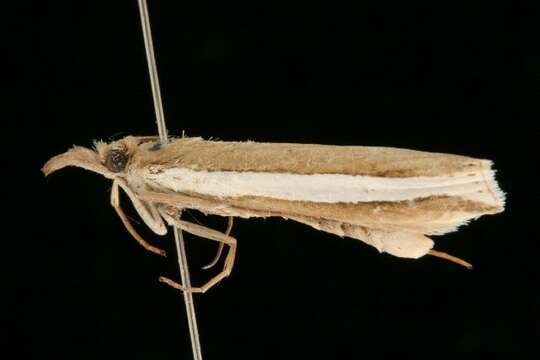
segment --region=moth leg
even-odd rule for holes
[[[121,207],[120,203],[119,190],[119,182],[116,178],[113,182],[110,201],[112,206],[118,214],[124,225],[130,234],[134,237],[136,241],[140,244],[146,249],[158,255],[165,256],[165,251],[153,246],[144,240],[136,231],[131,224],[128,218]]]
[[[116,178],[113,182],[117,182],[120,187],[124,191],[131,201],[133,206],[141,218],[150,229],[155,233],[159,235],[164,235],[167,233],[167,229],[156,207],[153,202],[147,201],[143,201],[139,199],[138,195],[134,193],[125,180],[121,178]]]
[[[445,259],[446,260],[450,261],[465,267],[469,269],[473,269],[473,265],[469,263],[464,260],[448,254],[446,253],[434,250],[430,250],[428,253],[429,255]]]
[[[221,256],[225,243],[221,242],[220,241],[219,246],[217,252],[214,257],[212,261],[206,265],[201,268],[205,270],[209,269],[214,266],[215,266]],[[229,236],[233,226],[233,221],[234,217],[230,216],[228,218],[228,224],[227,228],[225,232],[225,235]]]
[[[229,250],[226,256],[223,268],[223,270],[212,278],[202,286],[198,287],[190,287],[188,288],[165,277],[160,277],[159,281],[167,284],[179,290],[183,291],[199,293],[204,293],[224,278],[230,275],[233,267],[236,253],[237,242],[235,238],[215,230],[199,225],[190,222],[184,221],[170,215],[167,210],[160,208],[160,212],[163,217],[171,226],[175,226],[182,230],[192,234],[198,236],[223,243],[229,246]],[[177,209],[172,209],[173,211],[177,213]]]

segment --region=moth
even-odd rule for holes
[[[280,217],[299,222],[328,233],[360,240],[383,252],[402,258],[418,258],[430,254],[470,267],[466,261],[433,249],[434,241],[428,236],[445,234],[483,215],[501,213],[504,209],[505,195],[498,186],[491,161],[463,156],[384,147],[340,146],[305,144],[211,141],[196,137],[172,138],[164,145],[157,137],[128,137],[108,143],[96,141],[93,149],[76,146],[64,153],[51,158],[41,169],[46,176],[66,166],[76,166],[98,173],[112,180],[111,203],[129,232],[145,249],[164,256],[163,251],[146,242],[136,231],[120,206],[119,188],[126,193],[141,218],[154,233],[161,235],[167,234],[166,223],[188,232],[220,243],[217,255],[208,267],[215,265],[225,244],[229,247],[222,270],[202,286],[187,288],[165,277],[159,280],[183,291],[204,292],[230,274],[234,263],[237,241],[230,234],[233,218]],[[195,209],[204,213],[229,217],[228,230],[221,232],[180,219],[182,209]]]

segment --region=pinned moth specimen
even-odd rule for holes
[[[212,141],[191,137],[173,138],[165,145],[156,138],[129,136],[111,143],[97,142],[93,150],[77,146],[49,160],[42,169],[45,176],[66,166],[77,166],[100,174],[112,180],[111,203],[132,236],[149,251],[163,255],[163,251],[147,243],[135,230],[119,205],[119,188],[125,191],[139,215],[153,232],[163,236],[167,231],[166,223],[193,234],[220,242],[219,251],[211,265],[217,262],[224,245],[229,246],[222,271],[200,287],[186,288],[165,277],[160,280],[183,291],[204,292],[231,273],[235,258],[236,240],[230,234],[233,218],[269,217],[276,216],[296,221],[328,233],[361,240],[382,252],[405,258],[418,258],[430,254],[470,267],[466,261],[432,249],[435,243],[427,236],[440,235],[454,231],[460,226],[483,215],[501,213],[504,209],[504,196],[495,179],[491,161],[463,156],[383,147],[339,146],[304,144]],[[180,216],[183,209],[195,209],[204,213],[229,217],[229,227],[224,233],[182,220]]]

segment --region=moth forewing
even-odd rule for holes
[[[53,158],[44,166],[43,171],[47,175],[65,166],[78,166],[99,173],[112,180],[126,192],[143,220],[158,234],[165,233],[162,217],[169,223],[174,222],[165,211],[173,209],[193,208],[209,214],[247,218],[277,216],[297,221],[329,233],[361,240],[383,252],[405,258],[419,258],[432,250],[433,242],[427,235],[443,235],[482,215],[500,213],[504,208],[504,196],[495,179],[491,161],[462,156],[383,147],[340,146],[302,144],[209,141],[199,138],[178,138],[162,146],[155,138],[130,136],[112,143],[96,142],[95,151],[78,147]],[[433,255],[453,259],[448,254],[431,251]],[[132,234],[134,230],[122,219]]]

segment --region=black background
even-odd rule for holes
[[[451,3],[427,6],[409,2],[368,1],[345,3],[302,1],[259,2],[149,1],[167,122],[171,133],[234,140],[392,146],[494,159],[502,189],[509,194],[505,213],[483,217],[457,232],[436,239],[436,248],[467,259],[476,266],[472,272],[435,258],[407,260],[380,253],[361,242],[322,233],[303,225],[280,219],[237,220],[233,233],[240,243],[233,275],[205,294],[195,296],[204,355],[206,359],[255,358],[291,359],[297,356],[355,358],[388,351],[420,353],[533,351],[539,332],[538,140],[540,55],[536,32],[537,10],[515,2],[481,5]],[[166,260],[146,252],[130,237],[109,204],[110,181],[91,173],[69,168],[45,180],[38,170],[46,160],[74,144],[90,146],[93,139],[115,139],[125,135],[155,135],[154,115],[136,1],[58,2],[26,3],[7,21],[18,49],[5,55],[18,79],[11,88],[18,100],[8,133],[13,156],[5,157],[6,172],[18,174],[12,195],[17,203],[5,227],[7,241],[18,248],[3,253],[12,263],[8,285],[14,287],[9,341],[17,345],[21,355],[80,358],[117,356],[140,359],[190,359],[191,353],[182,296],[156,281],[159,275],[178,276],[173,254]],[[198,269],[214,255],[215,243],[187,235],[193,283],[201,283],[212,274]],[[140,223],[136,226],[147,240],[174,253],[172,236],[156,237]],[[216,228],[224,228],[225,220],[191,212],[185,216]],[[136,218],[126,198],[124,207]]]

